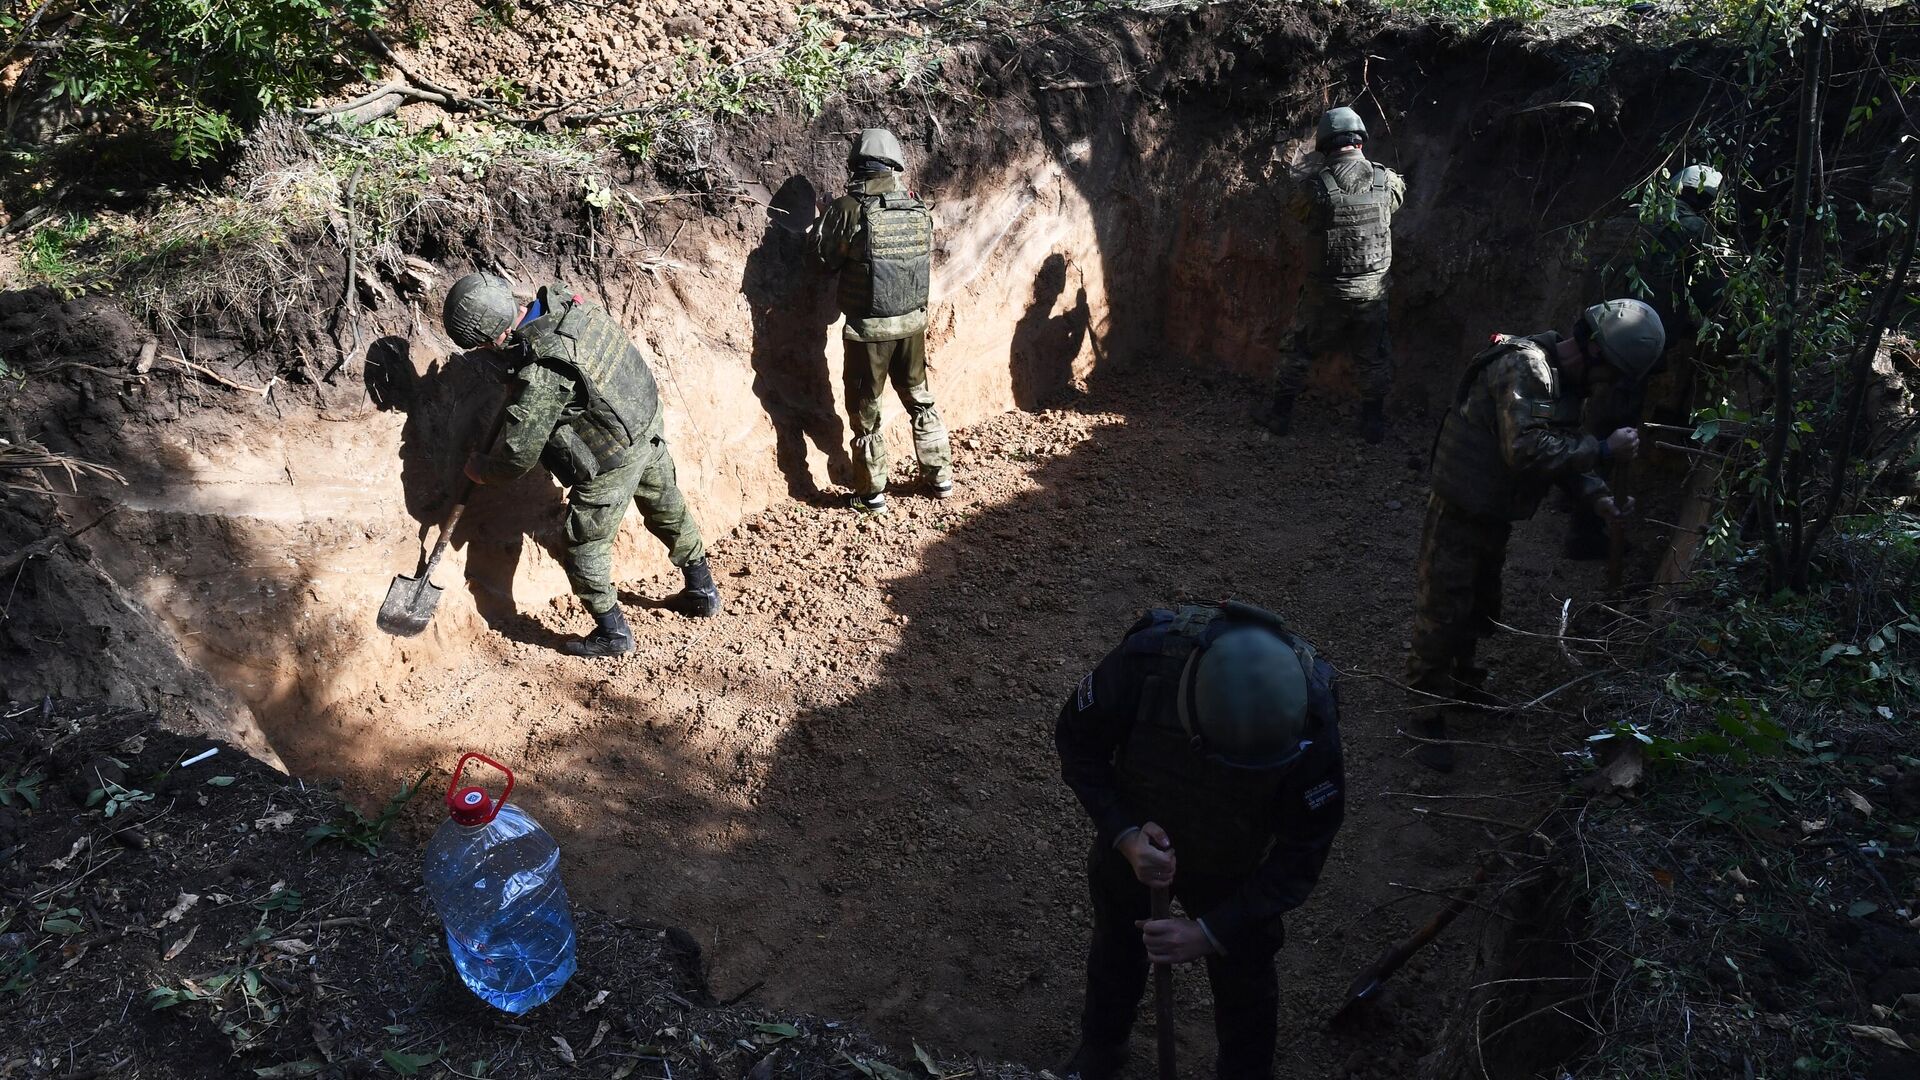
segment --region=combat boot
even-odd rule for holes
[[[1296,398],[1290,395],[1275,395],[1267,409],[1255,415],[1255,423],[1277,436],[1289,435]]]
[[[869,495],[856,494],[850,498],[849,505],[855,510],[864,514],[878,515],[887,513],[887,500],[884,492],[879,492]]]
[[[606,612],[594,616],[596,629],[586,637],[563,643],[559,650],[568,655],[587,657],[608,657],[630,653],[634,648],[634,639],[621,608],[616,604]]]
[[[1420,764],[1434,771],[1445,774],[1453,772],[1456,764],[1453,745],[1441,742],[1420,742],[1411,756]],[[1411,733],[1418,738],[1432,740],[1442,740],[1447,738],[1445,722],[1440,710],[1433,710],[1413,719],[1410,725]]]
[[[722,602],[710,570],[709,561],[704,557],[683,567],[684,585],[683,590],[668,602],[674,609],[692,617],[701,618],[717,615],[721,610]]]
[[[1384,410],[1384,401],[1380,399],[1367,399],[1362,401],[1361,431],[1364,441],[1375,446],[1383,441],[1386,431],[1386,420]]]

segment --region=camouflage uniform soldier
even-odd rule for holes
[[[1398,174],[1364,157],[1365,126],[1352,109],[1338,108],[1324,112],[1317,129],[1317,147],[1326,157],[1325,165],[1298,189],[1292,203],[1293,212],[1313,230],[1315,263],[1302,287],[1296,312],[1296,326],[1277,376],[1272,404],[1257,420],[1278,435],[1288,434],[1295,402],[1305,385],[1315,355],[1350,346],[1362,371],[1362,434],[1368,443],[1380,443],[1385,433],[1384,403],[1393,378],[1388,318],[1387,279],[1392,257],[1391,218],[1404,201],[1405,183]]]
[[[1638,446],[1637,430],[1624,426],[1600,440],[1579,430],[1580,408],[1585,394],[1608,392],[1616,382],[1641,382],[1660,358],[1665,336],[1657,314],[1646,303],[1628,298],[1588,307],[1568,339],[1552,332],[1526,337],[1499,336],[1469,364],[1435,441],[1431,490],[1417,570],[1416,612],[1405,681],[1422,699],[1479,700],[1486,673],[1472,664],[1478,637],[1489,635],[1501,605],[1500,581],[1512,522],[1531,518],[1550,484],[1557,482],[1607,520],[1631,512],[1631,500],[1619,507],[1596,471],[1611,461],[1630,461]],[[1426,743],[1415,756],[1424,764],[1444,773],[1454,766],[1449,745]],[[1431,740],[1445,737],[1442,708],[1415,720],[1416,733]]]
[[[890,461],[882,432],[881,393],[890,380],[910,416],[916,460],[936,499],[950,497],[953,485],[948,438],[927,383],[925,339],[933,220],[927,207],[901,184],[905,156],[896,137],[886,129],[872,128],[861,131],[849,154],[850,191],[828,208],[818,227],[815,252],[828,269],[839,273],[839,304],[845,316],[843,373],[855,474],[855,509],[883,513]]]
[[[1720,188],[1722,174],[1708,166],[1696,164],[1681,170],[1673,179],[1673,218],[1651,230],[1636,217],[1610,232],[1632,238],[1600,243],[1601,250],[1613,249],[1614,257],[1599,267],[1598,280],[1589,285],[1601,294],[1643,290],[1667,332],[1667,348],[1654,373],[1670,372],[1670,404],[1681,414],[1672,422],[1683,422],[1690,409],[1691,386],[1701,313],[1716,309],[1725,281],[1700,252],[1713,241],[1711,210]],[[1592,396],[1586,405],[1586,431],[1599,438],[1620,427],[1636,425],[1642,420],[1649,388],[1644,384],[1616,386],[1611,394]],[[1573,560],[1605,559],[1610,549],[1606,524],[1584,505],[1575,504],[1570,519],[1564,554]]]
[[[561,646],[571,655],[608,656],[630,652],[634,642],[612,584],[612,545],[630,502],[638,505],[646,527],[668,547],[672,563],[683,570],[685,586],[672,603],[693,617],[717,614],[721,605],[700,534],[677,485],[674,463],[666,447],[656,384],[642,354],[611,315],[560,283],[543,286],[530,304],[521,304],[503,278],[471,273],[451,287],[443,317],[450,337],[463,349],[494,348],[507,352],[516,387],[495,446],[468,459],[466,476],[481,484],[512,480],[541,463],[569,490],[564,561],[571,586],[597,624],[591,635]]]

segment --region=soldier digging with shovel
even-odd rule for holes
[[[1343,776],[1334,670],[1273,613],[1229,600],[1225,604],[1150,610],[1078,686],[1059,712],[1055,738],[1064,776],[1097,829],[1088,871],[1094,922],[1079,1046],[1061,1074],[1086,1080],[1104,1080],[1119,1074],[1149,966],[1205,960],[1214,999],[1218,1077],[1245,1080],[1272,1077],[1280,995],[1274,959],[1283,942],[1282,916],[1303,903],[1315,885],[1343,817]],[[1170,1015],[1162,982],[1162,1076],[1171,1073]],[[1167,892],[1180,901],[1185,918],[1164,914]]]
[[[560,647],[571,656],[612,656],[630,652],[635,645],[612,584],[612,546],[630,502],[638,505],[646,527],[668,547],[672,563],[683,570],[684,586],[669,605],[696,618],[717,614],[721,605],[699,530],[678,487],[674,463],[663,438],[663,422],[655,380],[642,354],[612,315],[563,284],[547,284],[527,303],[515,296],[506,280],[490,274],[469,274],[454,284],[445,301],[444,322],[450,338],[463,349],[493,348],[506,356],[514,389],[493,446],[468,458],[465,476],[478,485],[512,480],[542,464],[568,491],[563,563],[573,590],[596,622],[593,632]]]

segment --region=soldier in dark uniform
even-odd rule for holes
[[[909,415],[916,460],[934,498],[950,498],[953,484],[948,437],[927,382],[925,342],[932,242],[932,213],[901,182],[905,156],[896,137],[884,128],[863,129],[851,148],[848,163],[851,189],[823,214],[815,240],[815,253],[828,270],[839,273],[838,299],[844,316],[844,378],[856,485],[853,507],[868,513],[885,512],[889,461],[882,428],[881,395],[890,380]]]
[[[1343,818],[1342,758],[1334,671],[1308,644],[1265,609],[1231,603],[1150,611],[1077,687],[1061,708],[1055,735],[1063,773],[1097,830],[1088,868],[1094,918],[1081,1042],[1064,1075],[1092,1080],[1116,1076],[1126,1059],[1128,1039],[1151,962],[1205,961],[1214,996],[1219,1076],[1239,1080],[1271,1076],[1277,1032],[1278,982],[1273,958],[1283,943],[1282,917],[1308,899]],[[1169,887],[1185,916],[1149,919],[1149,887]]]
[[[1501,578],[1512,522],[1530,519],[1550,485],[1559,483],[1605,521],[1631,511],[1631,501],[1618,507],[1599,470],[1610,462],[1629,462],[1638,448],[1638,431],[1624,426],[1599,439],[1580,431],[1581,402],[1590,393],[1608,393],[1616,383],[1640,383],[1661,357],[1665,336],[1657,313],[1641,300],[1621,299],[1589,307],[1569,338],[1550,332],[1525,337],[1498,335],[1470,364],[1443,419],[1432,459],[1432,485],[1417,569],[1416,608],[1406,678],[1420,705],[1437,706],[1414,721],[1415,734],[1435,740],[1445,736],[1443,711],[1449,701],[1481,702],[1487,673],[1473,664],[1477,638],[1490,634],[1501,607]],[[1451,746],[1425,742],[1415,755],[1423,764],[1442,772],[1453,769]]]
[[[1289,433],[1294,404],[1305,385],[1315,355],[1344,347],[1352,350],[1362,378],[1362,435],[1368,443],[1381,443],[1385,432],[1385,400],[1391,386],[1393,370],[1388,322],[1388,278],[1392,257],[1391,220],[1405,199],[1405,183],[1396,172],[1368,160],[1362,151],[1367,129],[1353,109],[1337,108],[1323,113],[1316,131],[1317,149],[1325,155],[1325,164],[1297,188],[1291,203],[1292,211],[1312,231],[1311,254],[1315,260],[1299,294],[1294,331],[1277,375],[1272,403],[1255,419],[1278,435]]]
[[[496,444],[468,459],[466,474],[478,484],[516,479],[540,463],[569,490],[564,563],[573,590],[595,620],[596,630],[561,647],[572,656],[612,656],[632,651],[633,639],[612,583],[612,546],[629,503],[638,504],[647,528],[668,547],[672,563],[683,570],[685,588],[671,603],[691,616],[714,616],[721,607],[701,537],[678,486],[674,464],[665,444],[657,388],[646,361],[623,328],[606,312],[561,283],[543,286],[529,304],[517,298],[504,278],[472,273],[455,282],[446,299],[443,321],[452,340],[463,349],[493,348],[506,354],[515,388]]]
[[[1598,266],[1590,295],[1641,293],[1659,316],[1667,336],[1665,352],[1647,382],[1619,382],[1609,393],[1592,395],[1586,404],[1585,430],[1603,440],[1613,429],[1640,424],[1650,394],[1654,398],[1656,418],[1662,415],[1661,400],[1675,414],[1669,422],[1684,422],[1690,413],[1692,384],[1702,313],[1710,314],[1717,306],[1726,281],[1703,251],[1714,242],[1712,211],[1723,177],[1709,166],[1696,164],[1682,169],[1673,179],[1672,217],[1651,227],[1636,216],[1607,230],[1611,235],[1612,256]],[[1605,559],[1611,551],[1606,523],[1582,503],[1573,504],[1564,553],[1573,560]]]

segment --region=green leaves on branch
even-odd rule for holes
[[[381,24],[385,0],[117,0],[74,0],[66,5],[69,14],[50,65],[51,94],[78,106],[125,118],[134,126],[168,138],[173,158],[198,163],[228,146],[266,112],[310,102],[330,81],[352,72],[340,55],[359,34]]]

